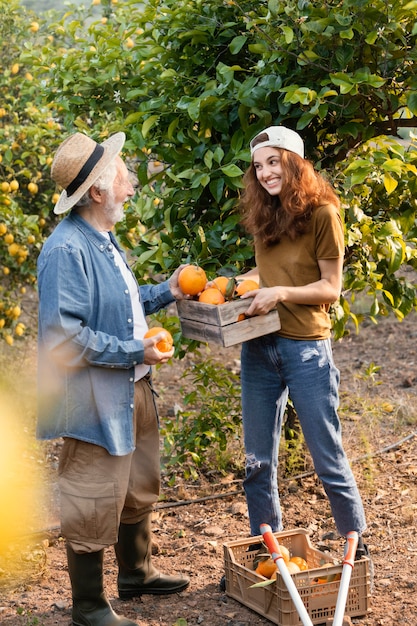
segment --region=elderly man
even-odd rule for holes
[[[40,439],[64,438],[59,465],[59,483],[61,498],[61,531],[67,542],[68,566],[73,596],[72,619],[75,626],[134,626],[134,622],[115,614],[106,597],[103,584],[103,554],[106,547],[114,545],[119,569],[118,586],[120,598],[127,599],[144,594],[168,594],[183,591],[189,584],[188,577],[163,575],[152,565],[150,519],[152,508],[159,495],[160,473],[158,419],[151,382],[150,366],[168,361],[174,351],[161,353],[156,346],[162,334],[144,339],[147,325],[145,316],[184,296],[178,286],[179,267],[163,284],[139,286],[112,231],[116,223],[123,218],[125,202],[134,194],[126,166],[120,155],[125,139],[124,133],[116,133],[100,145],[80,132],[67,138],[58,149],[52,164],[52,177],[63,190],[53,212],[59,214],[70,211],[45,242],[38,261],[39,303],[39,409],[37,434]]]

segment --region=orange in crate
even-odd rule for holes
[[[262,536],[228,542],[224,544],[224,553],[226,580],[226,594],[255,611],[273,623],[282,626],[303,626],[300,617],[282,577],[278,574],[273,583],[262,587],[252,587],[257,583],[264,581],[254,570],[253,563],[257,555],[254,544],[259,544],[259,549],[264,549]],[[304,605],[314,625],[321,624],[334,616],[339,589],[340,580],[336,580],[342,572],[342,563],[335,563],[333,559],[311,545],[308,531],[301,529],[273,533],[280,545],[285,545],[291,554],[300,556],[309,564],[309,569],[291,575]],[[370,607],[370,585],[369,558],[364,557],[355,563],[352,573],[346,603],[345,614],[353,617],[366,615]],[[326,582],[319,583],[324,577],[325,572]],[[327,569],[322,569],[327,564]]]

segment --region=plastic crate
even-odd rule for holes
[[[251,588],[253,584],[266,580],[254,571],[253,562],[258,551],[254,549],[257,544],[262,545],[262,536],[224,543],[225,573],[226,577],[226,594],[280,626],[302,626],[302,622],[283,580],[279,574],[273,583],[265,587]],[[310,569],[292,575],[296,587],[313,624],[321,624],[334,616],[339,588],[340,577],[342,572],[342,564],[337,562],[328,555],[312,547],[307,531],[303,529],[274,533],[279,543],[287,547],[292,556],[301,556],[308,562]],[[370,589],[369,558],[364,557],[356,562],[352,572],[345,610],[345,614],[351,616],[364,616],[369,609]],[[332,564],[324,570],[320,567],[327,563]]]

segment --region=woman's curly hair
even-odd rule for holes
[[[290,151],[278,148],[274,148],[280,153],[283,175],[283,184],[280,196],[271,196],[260,184],[257,178],[255,168],[252,162],[243,178],[245,188],[240,201],[242,213],[242,224],[249,234],[266,246],[270,246],[278,243],[284,234],[293,240],[308,230],[310,219],[315,208],[324,204],[331,204],[339,208],[340,204],[339,199],[332,187],[314,168],[311,162]],[[261,134],[258,141],[263,141]]]

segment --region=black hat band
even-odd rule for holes
[[[83,166],[78,174],[68,186],[66,190],[67,196],[68,197],[75,193],[80,186],[85,182],[93,169],[103,155],[104,149],[102,145],[98,144],[97,143],[92,153]]]

